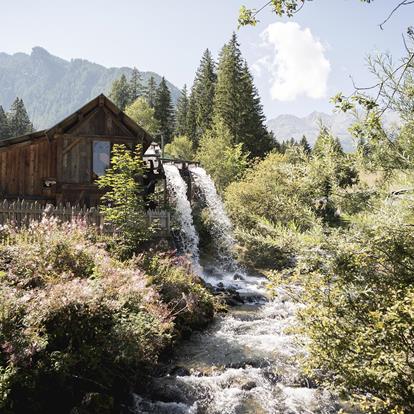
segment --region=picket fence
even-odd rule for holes
[[[55,205],[48,204],[44,205],[36,201],[21,200],[13,201],[3,200],[0,204],[0,225],[11,224],[20,227],[28,226],[32,221],[39,221],[44,217],[54,217],[63,222],[78,220],[85,221],[88,225],[93,226],[104,232],[112,232],[111,226],[105,224],[102,214],[99,209],[94,207],[90,208],[82,207],[78,205],[62,204]],[[167,210],[156,209],[147,211],[148,221],[149,225],[156,225],[162,233],[167,234],[170,230],[170,214]]]

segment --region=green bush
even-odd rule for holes
[[[177,334],[187,336],[192,330],[196,330],[206,326],[211,320],[218,304],[213,296],[206,288],[202,280],[191,271],[191,264],[184,258],[166,254],[161,255],[159,254],[152,257],[144,256],[140,258],[141,262],[150,276],[150,283],[159,293],[162,299],[173,311]]]
[[[364,412],[409,414],[414,411],[414,236],[411,226],[413,209],[412,204],[405,205],[388,203],[378,213],[365,215],[364,220],[347,230],[336,230],[323,242],[299,256],[294,278],[303,288],[300,300],[306,305],[299,313],[303,332],[309,340],[308,345],[309,356],[306,361],[307,372],[325,385],[335,387],[345,397],[357,404]]]

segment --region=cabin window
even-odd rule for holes
[[[108,141],[93,141],[93,178],[95,179],[105,174],[105,171],[109,168],[110,164],[111,147],[111,143]]]

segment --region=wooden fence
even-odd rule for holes
[[[43,205],[36,201],[29,201],[25,200],[11,201],[5,200],[0,203],[0,226],[9,223],[21,227],[27,226],[31,221],[40,221],[44,216],[54,217],[64,222],[76,220],[83,220],[89,225],[94,226],[104,232],[110,228],[104,224],[103,217],[99,209],[93,207],[88,209],[77,205],[74,206],[69,204],[65,205],[60,204],[56,206],[49,204]],[[157,210],[148,210],[147,214],[149,225],[155,225],[165,234],[169,233],[170,229],[170,213],[165,210],[155,209]]]

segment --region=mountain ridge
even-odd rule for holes
[[[353,138],[348,130],[351,125],[356,121],[352,114],[344,113],[335,113],[329,114],[324,112],[314,111],[305,116],[301,117],[291,114],[282,114],[267,121],[268,128],[273,131],[279,142],[293,138],[297,141],[301,139],[304,134],[311,146],[313,146],[320,131],[320,123],[329,128],[333,134],[338,137],[345,151],[349,152],[355,149]],[[384,114],[384,124],[387,129],[392,129],[399,125],[399,118],[397,114],[391,112]]]
[[[49,127],[56,123],[81,107],[90,100],[101,93],[108,95],[112,82],[123,74],[129,77],[132,72],[132,68],[126,67],[108,67],[80,58],[64,59],[52,54],[40,46],[34,46],[30,55],[19,51],[11,55],[0,51],[0,103],[6,111],[17,96],[23,99],[30,117],[36,129],[41,129]],[[141,73],[144,85],[152,75],[158,84],[162,77],[155,72],[145,71]],[[177,101],[180,91],[175,85],[167,81],[172,96],[173,104]]]

